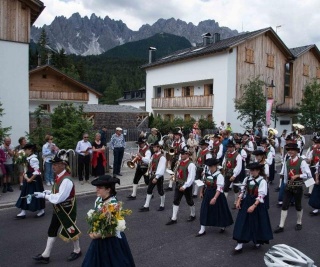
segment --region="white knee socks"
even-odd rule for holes
[[[161,196],[160,197],[160,202],[161,200],[160,206],[163,207],[164,207],[165,203],[165,195]]]
[[[173,205],[173,209],[172,220],[177,220],[177,215],[179,208],[179,206]]]
[[[281,210],[281,215],[279,227],[283,228],[286,220],[288,211],[286,210]]]
[[[56,237],[48,237],[46,246],[45,250],[42,254],[42,256],[48,258],[46,257],[50,257],[51,251],[54,243],[56,239]]]
[[[78,239],[74,241],[73,242],[74,248],[73,252],[78,253],[82,250],[80,250],[79,239]]]
[[[302,220],[303,210],[299,211],[297,211],[297,224],[302,224]]]
[[[132,196],[135,197],[137,193],[137,190],[138,184],[133,184],[133,189]]]
[[[190,216],[194,217],[195,215],[195,205],[191,206],[190,207]]]
[[[144,207],[147,208],[149,207],[152,196],[152,194],[147,194],[146,199],[146,201]]]

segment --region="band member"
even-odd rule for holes
[[[196,236],[197,238],[206,234],[206,226],[213,226],[220,227],[220,232],[218,233],[223,233],[225,231],[225,227],[229,226],[233,224],[233,220],[228,205],[225,195],[223,194],[224,182],[224,178],[218,169],[219,161],[220,160],[211,158],[206,160],[205,163],[208,167],[205,173],[203,180],[205,184],[200,193],[201,198],[203,198],[201,205],[200,218],[200,230]]]
[[[230,140],[229,141],[227,145],[227,151],[222,164],[225,178],[224,193],[227,198],[231,185],[232,182],[236,183],[238,182],[237,178],[241,171],[242,167],[242,158],[240,154],[236,151],[234,142]],[[235,200],[234,207],[235,209],[235,205],[237,198],[237,193],[239,192],[239,188],[237,186],[233,186],[233,190],[235,194]]]
[[[44,198],[53,204],[54,211],[48,231],[47,245],[43,253],[33,257],[35,261],[43,263],[49,263],[51,251],[59,230],[60,226],[62,226],[59,235],[60,238],[65,241],[73,241],[74,250],[67,259],[69,261],[74,261],[82,255],[79,243],[79,237],[81,233],[76,224],[77,211],[76,208],[75,187],[70,174],[65,170],[68,166],[68,162],[66,159],[65,155],[61,156],[60,157],[58,152],[52,160],[54,172],[56,176],[52,191],[46,190],[43,192],[35,192],[36,198]]]
[[[242,137],[242,148],[246,151],[247,155],[246,162],[247,166],[250,163],[251,159],[251,155],[254,150],[254,146],[252,141],[251,141],[249,137],[250,137],[250,133],[247,131],[245,131]]]
[[[176,183],[175,188],[173,206],[173,212],[172,216],[170,220],[166,225],[171,225],[177,223],[177,216],[179,208],[180,203],[183,196],[185,196],[187,203],[190,207],[190,215],[187,221],[189,222],[194,221],[196,217],[195,212],[195,207],[194,202],[192,196],[192,187],[195,177],[196,171],[196,167],[194,163],[190,159],[190,152],[187,146],[184,146],[181,151],[181,159],[178,163],[177,172],[176,170],[175,177]]]
[[[204,164],[207,159],[212,158],[212,156],[210,152],[208,147],[209,145],[210,144],[203,139],[202,139],[199,144],[199,145],[201,149],[198,151],[196,163],[196,175],[195,180],[200,180],[204,171],[205,166]],[[194,183],[193,197],[196,198],[198,194],[198,186]]]
[[[241,147],[242,141],[242,139],[240,138],[238,139],[234,139],[236,151],[241,155],[242,161],[242,165],[241,170],[237,178],[238,181],[242,183],[244,179],[246,176],[245,169],[247,156],[248,156],[245,149]]]
[[[209,145],[209,149],[211,150],[212,156],[220,161],[220,164],[222,164],[223,156],[223,150],[222,139],[221,135],[220,135],[216,133],[213,137],[212,145],[210,142]]]
[[[266,138],[263,138],[260,144],[263,148],[266,153],[266,161],[269,166],[269,170],[268,183],[272,184],[273,180],[274,180],[275,170],[275,150],[270,144]]]
[[[130,194],[127,198],[131,200],[135,200],[137,192],[138,184],[142,176],[144,176],[145,184],[148,185],[149,181],[149,179],[147,175],[145,175],[148,169],[148,166],[150,162],[151,156],[151,152],[148,145],[147,146],[145,138],[139,137],[138,141],[135,143],[138,144],[139,148],[138,152],[135,158],[137,162],[137,166],[135,174],[133,180],[133,189],[132,194]]]
[[[165,198],[164,189],[163,191],[164,174],[166,167],[166,159],[162,153],[161,148],[158,141],[153,142],[153,147],[154,153],[151,158],[151,163],[148,170],[149,171],[149,175],[150,177],[148,186],[146,200],[144,206],[139,210],[142,212],[149,211],[150,200],[151,200],[154,187],[157,186],[157,189],[160,196],[160,206],[157,211],[162,211],[164,210]]]
[[[320,134],[319,136],[318,134],[314,136],[312,140],[314,143],[314,144],[311,148],[309,153],[306,154],[307,158],[307,162],[310,163],[310,168],[312,175],[312,176],[315,180],[316,167],[315,167],[318,163],[320,159]],[[308,189],[308,193],[305,194],[305,196],[310,197],[313,189],[313,185],[311,185]]]
[[[182,140],[182,135],[181,131],[175,131],[174,134],[174,140],[172,143],[172,147],[174,150],[174,154],[171,161],[171,170],[174,170],[176,165],[179,160],[180,152],[182,148],[186,146],[186,145]],[[164,190],[166,191],[172,191],[173,182],[172,178],[171,180],[170,178],[168,187]]]
[[[291,199],[293,197],[295,201],[295,206],[297,213],[297,223],[295,227],[297,231],[302,229],[302,219],[303,211],[301,203],[302,199],[303,191],[303,180],[312,177],[311,172],[308,165],[304,159],[298,157],[300,150],[297,144],[293,143],[285,145],[285,147],[290,157],[285,164],[284,164],[280,174],[283,174],[284,176],[285,189],[283,202],[282,207],[280,223],[278,227],[273,233],[280,233],[284,231],[284,226],[288,211]]]
[[[242,252],[243,243],[247,243],[252,241],[257,249],[263,244],[268,244],[273,238],[270,221],[267,209],[264,202],[265,197],[267,194],[267,181],[263,178],[264,174],[263,172],[264,166],[257,162],[247,165],[247,167],[250,171],[250,176],[246,177],[241,188],[241,194],[240,194],[236,205],[239,210],[235,224],[233,234],[233,239],[237,241],[237,245],[234,250],[234,253],[238,253]]]

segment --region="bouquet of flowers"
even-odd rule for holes
[[[16,153],[14,162],[15,164],[26,165],[27,161],[27,157],[24,151],[25,150],[20,150]]]
[[[101,238],[107,238],[105,237],[115,236],[117,231],[124,231],[126,228],[126,224],[124,218],[126,215],[130,215],[133,211],[126,209],[127,210],[122,209],[122,201],[117,203],[102,203],[102,205],[96,209],[92,209],[88,211],[86,219],[89,225],[88,233],[97,233],[101,235]]]

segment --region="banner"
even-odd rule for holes
[[[268,99],[266,103],[266,126],[268,127],[270,126],[270,122],[271,116],[272,106],[274,99]]]

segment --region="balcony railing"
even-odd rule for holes
[[[88,101],[89,95],[88,97],[88,93],[72,92],[65,92],[45,91],[29,91],[29,99],[36,100],[36,99],[51,100],[73,100],[84,101]]]
[[[153,98],[152,101],[152,108],[155,109],[178,109],[176,108],[183,109],[195,108],[204,109],[209,109],[213,108],[213,95],[209,95],[211,96],[197,96],[183,97],[157,98]]]

